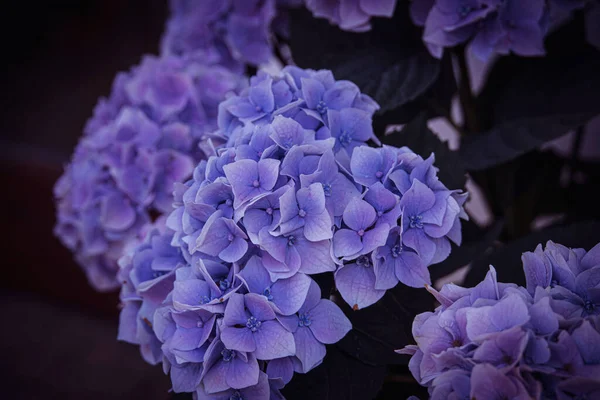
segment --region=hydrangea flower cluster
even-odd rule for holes
[[[67,248],[73,251],[78,262],[84,269],[91,284],[98,290],[109,290],[120,286],[116,279],[117,261],[129,243],[135,243],[147,232],[144,228],[154,216],[172,210],[173,183],[188,179],[198,161],[206,156],[197,147],[205,132],[216,129],[217,106],[227,94],[238,90],[247,84],[243,78],[216,64],[208,57],[201,63],[185,58],[169,56],[159,58],[148,56],[129,72],[117,75],[109,98],[100,100],[85,128],[85,134],[78,144],[70,164],[54,188],[57,205],[57,222],[55,233]]]
[[[586,0],[532,0],[528,1],[514,0],[413,0],[411,6],[411,16],[416,25],[424,26],[423,40],[433,56],[441,58],[444,48],[451,47],[470,41],[473,53],[485,61],[494,53],[505,54],[511,52],[524,56],[534,56],[545,55],[544,38],[547,32],[550,13],[555,10],[570,11],[584,6]]]
[[[322,363],[327,345],[341,340],[352,326],[336,303],[321,297],[321,290],[309,275],[332,272],[341,295],[355,310],[372,304],[400,280],[415,287],[430,282],[426,266],[444,259],[450,251],[449,239],[460,243],[460,221],[465,196],[458,191],[450,191],[437,179],[432,156],[426,161],[409,150],[390,147],[371,148],[364,143],[375,139],[370,118],[379,106],[349,81],[336,81],[330,71],[315,71],[286,66],[279,77],[260,72],[250,80],[252,85],[219,105],[218,130],[209,135],[216,153],[198,164],[190,181],[174,184],[174,210],[167,218],[165,232],[151,234],[143,245],[122,261],[121,277],[123,282],[120,338],[141,345],[143,356],[151,362],[157,362],[160,348],[165,373],[169,371],[175,392],[195,392],[200,399],[238,398],[263,399],[269,392],[274,399],[295,373],[305,373]],[[171,252],[164,247],[169,240]]]
[[[331,24],[337,25],[344,30],[356,32],[363,32],[371,29],[370,20],[373,17],[391,17],[395,9],[397,0],[305,0],[306,6],[313,14],[316,17],[328,19]]]
[[[217,54],[220,58],[220,63],[230,68],[239,67],[245,64],[258,65],[268,63],[272,56],[273,31],[285,34],[287,29],[286,10],[291,7],[299,5],[301,0],[170,0],[171,17],[167,22],[165,33],[162,39],[162,50],[164,54],[189,55],[193,56],[196,52]]]
[[[544,250],[540,244],[533,252],[523,253],[522,260],[527,282],[526,288],[513,284],[497,283],[495,269],[491,267],[484,281],[473,288],[465,288],[451,284],[446,285],[439,291],[429,288],[441,305],[434,311],[417,315],[413,324],[413,335],[418,345],[408,346],[398,352],[412,355],[409,366],[414,377],[423,385],[428,387],[431,399],[460,398],[497,399],[546,399],[597,398],[600,394],[600,243],[588,252],[582,249],[570,249],[549,241]]]
[[[142,357],[150,364],[155,365],[162,361],[161,343],[153,332],[153,322],[156,309],[160,307],[173,288],[176,268],[187,265],[180,249],[175,247],[171,246],[172,233],[164,227],[164,217],[160,219],[149,227],[149,232],[142,243],[119,259],[120,268],[116,277],[122,285],[120,295],[121,307],[118,339],[130,343],[139,345]]]
[[[223,148],[194,174],[194,178],[176,201],[182,205],[169,216],[168,224],[176,233],[177,243],[190,255],[197,253],[226,262],[236,262],[250,254],[259,254],[272,280],[286,279],[300,272],[308,274],[335,272],[336,286],[347,303],[356,310],[373,304],[400,281],[410,286],[421,287],[430,281],[427,266],[442,261],[450,254],[450,241],[461,242],[460,217],[467,217],[462,207],[467,196],[458,190],[448,190],[437,178],[433,155],[425,160],[406,148],[399,149],[388,146],[373,148],[364,144],[368,140],[376,141],[370,118],[379,106],[349,81],[336,81],[329,70],[315,71],[286,66],[277,78],[262,72],[252,78],[250,88],[220,104],[219,130],[211,136],[214,143],[223,143]]]

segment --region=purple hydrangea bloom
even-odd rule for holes
[[[369,253],[385,243],[389,234],[390,226],[386,224],[376,224],[377,220],[377,214],[374,208],[367,202],[356,197],[346,208],[343,215],[343,221],[347,228],[343,228],[336,231],[333,241],[333,252],[335,256],[347,259],[355,259],[359,256]]]
[[[285,35],[287,29],[287,9],[299,5],[297,1],[283,0],[225,0],[216,2],[207,0],[170,0],[171,16],[166,25],[166,30],[162,39],[162,53],[179,55],[186,54],[194,56],[212,54],[219,58],[221,63],[230,67],[238,67],[244,64],[258,65],[268,63],[273,56],[272,47],[272,30]]]
[[[552,300],[552,307],[566,320],[578,321],[582,317],[594,315],[600,315],[600,297],[598,287],[600,283],[600,245],[597,245],[587,253],[582,249],[570,249],[558,244],[549,241],[544,250],[540,244],[533,252],[524,253],[522,257],[523,265],[527,280],[527,290],[533,294],[538,286],[548,290]]]
[[[342,29],[355,32],[363,32],[371,29],[370,20],[372,16],[381,17],[390,17],[393,15],[397,0],[305,0],[307,8],[312,12],[315,17],[324,18],[328,19],[331,24],[337,25]]]
[[[169,245],[178,252],[182,264],[170,275],[172,290],[158,298],[152,321],[155,345],[161,348],[164,371],[170,374],[174,391],[195,392],[200,399],[269,395],[281,399],[280,391],[296,373],[305,373],[322,363],[327,345],[337,342],[352,328],[349,321],[334,302],[321,298],[321,291],[309,275],[332,272],[342,298],[356,310],[374,303],[399,281],[414,285],[418,276],[428,283],[426,252],[402,242],[402,209],[414,207],[411,188],[420,182],[438,201],[432,207],[431,230],[437,234],[436,240],[460,240],[460,218],[465,216],[462,206],[466,198],[457,191],[450,191],[438,180],[432,157],[426,161],[408,150],[386,146],[370,152],[364,142],[374,138],[370,119],[378,106],[349,82],[336,82],[330,71],[316,71],[285,67],[280,76],[270,76],[263,72],[252,78],[250,87],[220,104],[217,130],[208,135],[212,154],[197,165],[188,181],[173,185],[173,210],[166,219]],[[403,246],[402,262],[393,261],[397,242]],[[345,147],[343,135],[352,131],[351,146]],[[319,99],[316,105],[306,100],[309,95]],[[329,123],[342,115],[348,120]]]
[[[423,40],[433,56],[441,58],[444,48],[471,41],[473,53],[483,59],[488,59],[493,53],[506,54],[510,52],[524,56],[537,56],[545,54],[543,42],[547,31],[547,16],[554,3],[538,0],[524,2],[517,0],[426,0],[422,1],[413,1],[411,5],[411,16],[416,25],[424,26]],[[571,9],[575,8],[583,2],[576,1],[570,2],[558,1],[555,3],[569,3]]]
[[[460,207],[449,191],[434,191],[418,180],[414,180],[412,185],[399,202],[402,208],[402,242],[416,251],[426,264],[435,263],[446,258],[450,251],[450,243],[446,237],[452,228],[460,212]]]
[[[340,309],[330,300],[321,298],[321,292],[318,285],[312,280],[305,301],[297,313],[291,316],[281,318],[282,322],[293,334],[296,350],[296,357],[300,363],[295,367],[297,372],[306,373],[321,363],[326,353],[325,344],[333,344],[342,339],[351,329],[350,322]]]
[[[120,73],[115,80],[111,97],[100,101],[69,164],[54,189],[57,205],[57,222],[55,233],[68,248],[74,252],[76,259],[85,271],[91,284],[98,290],[112,290],[120,285],[116,279],[117,261],[127,247],[141,239],[144,226],[153,220],[153,216],[171,211],[173,185],[190,177],[195,164],[205,156],[197,147],[207,132],[216,128],[217,107],[227,94],[236,91],[244,85],[243,79],[209,60],[202,63],[179,57],[145,57],[140,64],[127,73]]]
[[[287,279],[282,279],[272,282],[269,275],[260,258],[253,256],[246,264],[239,276],[243,279],[250,293],[256,293],[265,296],[277,313],[285,316],[294,314],[298,311],[307,295],[312,280],[307,275],[300,273],[294,275]]]
[[[119,261],[121,268],[118,273],[117,279],[122,283],[120,298],[122,305],[119,323],[118,339],[140,346],[140,351],[144,359],[151,364],[158,364],[162,359],[161,344],[157,339],[152,329],[154,313],[173,288],[176,268],[186,265],[180,250],[170,245],[172,233],[167,232],[161,233],[159,229],[154,229],[147,236],[144,242],[129,254],[122,257]]]
[[[229,299],[224,315],[221,338],[225,346],[233,350],[252,352],[258,359],[270,360],[294,355],[296,351],[292,335],[276,320],[276,314],[266,298],[258,294],[250,293],[245,295],[235,294]]]
[[[417,315],[413,323],[413,335],[418,345],[409,345],[398,352],[412,355],[409,367],[414,377],[423,385],[429,388],[430,398],[444,398],[448,396],[491,399],[588,398],[600,392],[600,326],[592,298],[598,284],[595,271],[600,264],[600,243],[588,252],[582,249],[571,249],[548,241],[544,250],[540,244],[533,252],[524,253],[522,258],[527,282],[527,288],[497,282],[493,266],[483,282],[472,288],[463,288],[450,284],[438,291],[428,288],[441,305],[434,311]],[[567,286],[574,289],[574,294]]]
[[[205,359],[203,373],[203,387],[205,392],[210,393],[216,393],[232,389],[237,390],[253,386],[258,383],[260,370],[257,360],[253,353],[248,353],[231,350],[225,347],[221,340],[215,339],[209,346],[205,355]]]

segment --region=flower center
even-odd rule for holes
[[[325,197],[330,197],[331,195],[331,185],[329,184],[322,184],[323,189]]]
[[[381,171],[377,171],[375,175],[378,179],[382,177],[383,176],[383,172]]]
[[[153,271],[152,276],[154,279],[162,276],[166,274],[166,272],[164,271]]]
[[[290,246],[294,246],[296,242],[296,240],[295,236],[291,235],[293,236],[289,236],[288,239],[287,245]]]
[[[252,184],[252,185],[254,188],[258,188],[260,185],[259,181],[258,180],[254,180]]]
[[[306,327],[310,326],[312,322],[309,314],[307,313],[302,313],[299,315],[298,326],[301,327]]]
[[[235,238],[235,236],[231,233],[229,233],[228,235],[228,239],[231,243]]]
[[[231,284],[229,280],[225,278],[219,281],[219,286],[220,290],[224,292],[225,291],[231,287]]]
[[[366,268],[371,267],[371,262],[369,257],[365,255],[361,255],[356,261],[357,266],[358,265]]]
[[[349,145],[352,140],[352,137],[350,133],[345,130],[343,130],[338,138],[342,146],[346,146]]]
[[[589,300],[585,301],[583,308],[588,315],[591,314],[595,314],[596,304]]]
[[[269,215],[272,215],[273,213],[273,208],[269,207],[264,211]]]
[[[229,398],[229,400],[244,400],[242,396],[239,391],[235,391]]]
[[[410,216],[409,219],[409,224],[411,228],[419,228],[419,229],[423,228],[423,224],[422,219],[424,218],[420,215],[415,215],[417,216]]]
[[[392,247],[391,252],[392,257],[396,258],[399,257],[402,252],[402,247],[400,244],[396,244],[396,245]]]
[[[458,14],[462,17],[464,18],[465,17],[472,11],[472,7],[468,5],[463,5],[465,4],[458,6]]]
[[[235,351],[229,350],[230,349],[225,349],[221,351],[221,354],[224,362],[230,362],[235,356]]]
[[[210,297],[206,296],[202,296],[200,300],[200,304],[206,304],[210,302],[211,301]]]
[[[306,212],[304,209],[300,209],[298,212],[299,217],[303,218],[304,217],[305,217],[307,213]]]
[[[231,199],[226,199],[225,204],[225,205],[230,206],[232,206],[233,202]]]
[[[272,301],[273,299],[272,292],[270,287],[268,287],[264,289],[263,294],[267,299],[267,300]]]
[[[257,105],[255,108],[255,109],[257,112],[261,112],[262,110],[262,108],[261,107]]]
[[[361,230],[357,231],[357,234],[362,237],[365,233],[364,229],[359,229]]]
[[[327,111],[327,107],[326,103],[322,100],[317,104],[316,108],[317,112],[318,112],[321,114],[325,114]]]
[[[249,329],[253,332],[256,332],[259,328],[261,325],[261,321],[260,321],[253,316],[252,316],[247,320],[246,327]]]

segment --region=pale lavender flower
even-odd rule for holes
[[[185,0],[170,0],[171,16],[166,26],[166,30],[162,40],[162,52],[169,54],[189,54],[193,56],[202,55],[209,53],[218,57],[223,64],[232,67],[237,67],[242,63],[248,63],[254,65],[265,63],[272,57],[270,27],[276,15],[275,0],[260,1],[256,0],[242,1],[229,1],[213,2],[206,0],[191,1]]]
[[[330,216],[325,207],[325,195],[322,185],[318,183],[314,183],[307,187],[302,188],[297,191],[289,190],[282,194],[280,198],[280,220],[278,224],[278,232],[281,234],[288,234],[302,227],[304,236],[309,241],[316,242],[332,238],[332,221]]]
[[[359,32],[367,31],[371,29],[370,19],[374,16],[381,17],[392,17],[397,0],[305,0],[307,8],[312,12],[315,17],[324,18],[328,19],[331,24],[338,25],[341,29],[350,31]]]
[[[142,229],[154,216],[171,210],[173,185],[189,178],[195,165],[206,156],[196,147],[207,132],[216,128],[217,107],[227,94],[238,90],[245,85],[243,79],[209,59],[197,61],[186,58],[166,56],[159,58],[147,56],[129,72],[119,74],[115,80],[111,97],[100,102],[64,174],[56,184],[57,222],[55,233],[73,253],[94,287],[99,290],[111,290],[119,286],[116,279],[117,261],[127,247],[143,238]]]
[[[263,295],[269,301],[273,308],[277,313],[285,316],[295,314],[300,308],[306,298],[310,285],[312,281],[307,275],[300,273],[294,275],[287,279],[282,279],[272,282],[269,274],[259,257],[253,256],[246,264],[239,276],[244,282],[249,292]]]
[[[366,255],[361,255],[354,262],[345,264],[336,271],[335,276],[336,287],[339,291],[345,301],[355,310],[361,309],[373,304],[383,297],[386,290],[376,289],[376,278],[371,259]]]
[[[450,251],[450,245],[448,240],[445,236],[450,232],[460,212],[460,208],[452,196],[450,191],[433,191],[423,183],[415,179],[411,187],[399,201],[402,208],[402,240],[404,244],[416,251],[426,264],[438,262],[446,258]]]
[[[495,0],[425,0],[421,1],[413,1],[411,5],[411,16],[416,25],[424,26],[423,39],[431,54],[438,58],[442,56],[444,48],[451,47],[471,41],[473,53],[483,59],[488,59],[493,53],[506,54],[510,52],[524,56],[537,56],[545,54],[543,41],[547,31],[544,17],[549,13],[549,8],[555,5],[541,0],[523,2],[516,0],[499,1]],[[580,1],[571,2],[561,0],[556,3],[570,3],[566,8],[573,9],[580,5]]]
[[[369,253],[378,247],[384,245],[387,239],[390,228],[386,223],[376,224],[377,214],[373,206],[361,199],[354,199],[347,206],[343,214],[343,220],[346,227],[335,232],[333,239],[333,254],[337,257],[348,259],[356,259],[358,256]]]
[[[567,320],[563,315],[570,301],[562,297],[567,293],[575,294],[554,280],[554,271],[560,271],[561,281],[589,291],[589,285],[594,285],[599,251],[598,245],[588,252],[581,249],[572,249],[549,242],[544,249],[539,245],[533,253],[524,253],[523,260],[527,281],[527,288],[496,282],[495,270],[491,268],[485,280],[473,288],[462,288],[455,285],[445,285],[439,292],[431,288],[427,288],[441,304],[435,311],[418,314],[413,323],[413,334],[418,346],[410,345],[397,352],[413,355],[408,366],[414,377],[423,385],[428,387],[432,398],[457,395],[464,397],[469,390],[468,398],[556,398],[563,399],[597,394],[599,386],[597,377],[600,372],[600,326],[596,317],[582,310],[582,305],[578,304],[579,312],[570,314]],[[585,285],[576,285],[581,276],[586,281]]]
[[[322,299],[319,286],[311,280],[309,289],[304,302],[296,314],[288,317],[280,318],[285,327],[293,333],[296,350],[295,356],[300,362],[300,368],[297,368],[297,372],[306,373],[321,363],[326,353],[325,344],[333,344],[342,339],[351,330],[351,323],[336,304],[327,299]]]
[[[385,290],[390,289],[395,286],[399,281],[408,286],[415,287],[422,287],[426,284],[431,284],[430,275],[426,265],[415,251],[408,247],[402,244],[401,232],[400,228],[396,227],[391,230],[385,245],[377,248],[373,253],[374,267],[374,271],[376,279],[375,288]]]
[[[119,321],[119,330],[117,338],[130,343],[139,345],[142,356],[147,362],[154,365],[162,360],[161,346],[152,329],[154,312],[162,303],[172,289],[175,278],[175,269],[186,264],[180,250],[170,245],[172,233],[166,232],[162,233],[158,230],[153,230],[148,235],[144,242],[129,254],[122,257],[119,261],[121,268],[117,276],[119,280],[123,284],[120,295],[122,306]]]
[[[254,354],[258,359],[269,360],[294,355],[296,351],[293,335],[284,328],[276,319],[276,315],[266,298],[262,295],[251,293],[244,295],[235,293],[229,300],[224,314],[223,325],[221,329],[221,339],[226,347],[230,349]]]

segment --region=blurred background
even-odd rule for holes
[[[60,1],[46,2],[11,2],[3,5],[1,29],[4,59],[1,78],[0,190],[2,194],[1,216],[3,232],[0,247],[4,269],[0,283],[0,314],[3,320],[0,344],[0,379],[2,383],[2,398],[11,399],[170,399],[168,380],[159,366],[151,367],[142,360],[136,347],[117,341],[118,309],[118,293],[102,294],[93,290],[69,253],[53,235],[54,211],[52,188],[66,163],[99,96],[108,96],[114,75],[138,63],[143,53],[158,53],[159,38],[168,13],[166,0],[116,0]]]

